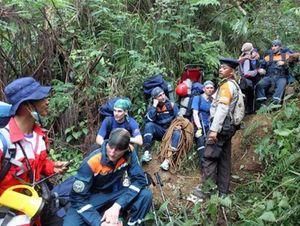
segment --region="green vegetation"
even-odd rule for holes
[[[55,158],[74,159],[78,165],[82,158],[81,154],[89,149],[90,144],[94,141],[99,122],[97,107],[108,98],[117,95],[129,96],[133,103],[132,113],[141,123],[147,104],[143,99],[141,87],[145,78],[159,72],[163,73],[166,79],[175,84],[183,70],[185,63],[199,63],[204,70],[205,78],[215,79],[219,55],[238,57],[241,45],[246,41],[253,42],[261,54],[270,47],[270,41],[279,37],[287,47],[300,51],[300,9],[298,0],[255,1],[181,0],[110,0],[3,0],[0,4],[0,99],[4,98],[2,90],[4,84],[20,75],[33,74],[40,82],[53,84],[53,94],[50,105],[51,114],[46,120],[46,127],[50,129],[50,136],[55,139],[51,155]],[[274,113],[271,108],[261,114],[271,114],[273,131],[269,131],[267,136],[257,141],[256,150],[266,168],[261,176],[237,188],[235,194],[225,201],[214,196],[203,206],[195,206],[193,210],[183,206],[180,212],[173,214],[177,216],[176,225],[215,225],[218,216],[224,214],[220,204],[227,206],[225,211],[229,224],[244,225],[299,225],[299,176],[300,172],[299,165],[299,101],[288,99],[281,110]],[[300,76],[298,64],[293,69],[298,81]],[[259,126],[255,124],[248,130],[249,134]],[[162,222],[168,222],[160,211],[159,215]]]

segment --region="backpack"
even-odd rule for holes
[[[204,93],[203,89],[203,85],[202,84],[198,82],[194,82],[192,85],[191,92],[191,94],[186,97],[182,98],[180,101],[180,111],[184,117],[189,119],[190,121],[192,117],[192,105],[193,99],[195,96],[199,96]],[[182,109],[183,108],[185,109]]]
[[[115,104],[117,100],[121,99],[121,97],[117,97],[110,99],[105,103],[99,107],[98,111],[100,115],[100,121],[102,121],[107,117],[113,116],[113,112],[114,108],[113,110],[114,104]]]
[[[245,108],[244,99],[244,95],[241,90],[237,83],[233,80],[230,81],[234,84],[238,91],[237,100],[234,107],[232,115],[232,121],[235,126],[239,126],[241,123],[245,115]]]
[[[150,99],[152,90],[156,87],[159,87],[163,89],[167,97],[172,101],[174,101],[174,91],[172,85],[164,80],[161,73],[150,77],[145,80],[143,84],[143,89],[144,95],[147,100]]]

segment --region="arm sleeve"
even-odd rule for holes
[[[140,129],[138,123],[133,119],[131,119],[130,125],[132,129],[132,136],[135,137],[139,135],[141,135]]]
[[[97,135],[101,136],[101,137],[105,138],[107,132],[108,118],[107,116],[103,121]]]
[[[218,133],[221,132],[224,121],[229,111],[229,105],[223,104],[224,103],[219,103],[217,107],[216,112],[214,116],[213,121],[210,128],[211,131],[218,132]]]
[[[97,226],[101,225],[100,224],[100,215],[97,211],[89,202],[89,198],[91,194],[90,190],[92,186],[93,182],[93,173],[86,161],[81,165],[75,177],[75,180],[73,184],[72,189],[70,196],[71,205],[83,219],[88,225]]]
[[[128,171],[128,175],[130,179],[131,183],[131,185],[125,191],[117,200],[116,202],[122,207],[122,209],[126,208],[131,201],[135,198],[144,187],[146,187],[146,181],[143,170],[139,164],[137,155],[135,151],[133,151],[131,155],[131,160],[130,165]]]
[[[40,160],[39,165],[43,166],[42,167],[42,169],[41,173],[44,175],[48,176],[54,173],[54,161],[53,161],[49,159],[46,151],[42,151],[40,155]]]
[[[156,108],[154,106],[150,106],[148,109],[148,111],[146,115],[146,118],[147,120],[152,122],[156,120],[156,113],[157,115]]]
[[[199,111],[200,110],[199,107],[199,102],[200,96],[195,96],[192,101],[192,109],[195,110]]]
[[[214,114],[212,123],[210,129],[212,131],[217,132],[219,133],[222,129],[223,123],[225,119],[229,112],[230,105],[232,98],[232,92],[230,88],[229,82],[227,82],[220,86],[219,94],[216,98],[218,99],[218,104],[216,108],[215,114]]]
[[[243,65],[243,73],[245,77],[255,77],[257,73],[257,71],[255,70],[250,70],[250,60],[245,60],[244,64]]]

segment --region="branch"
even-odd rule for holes
[[[1,55],[7,62],[11,67],[15,74],[16,75],[18,75],[19,74],[17,69],[16,69],[14,65],[9,58],[5,53],[1,46],[0,47],[0,53]]]

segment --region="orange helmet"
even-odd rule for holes
[[[188,87],[186,83],[181,83],[177,85],[176,90],[176,94],[181,97],[184,97],[188,95]]]

